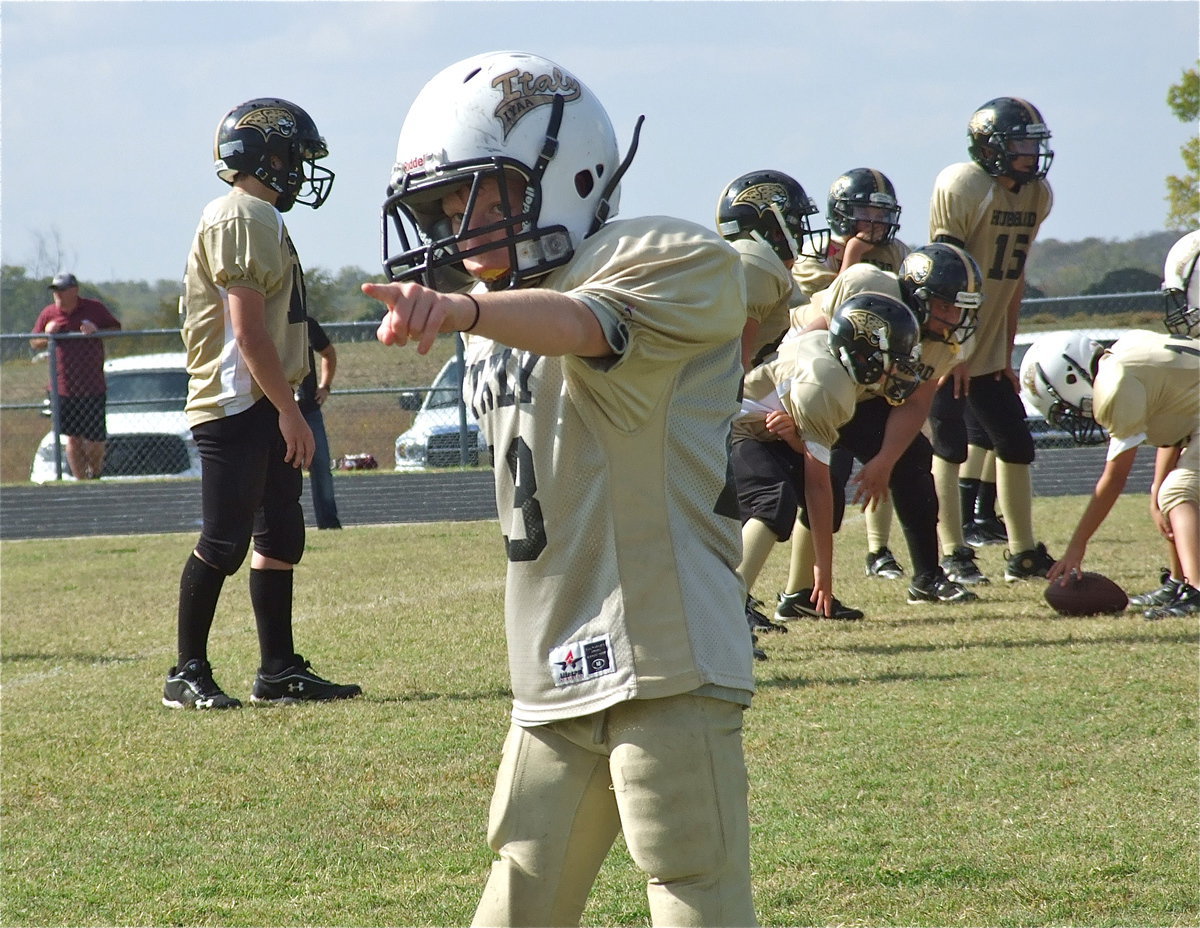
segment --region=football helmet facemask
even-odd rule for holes
[[[1006,176],[1019,183],[1025,183],[1046,176],[1055,153],[1049,149],[1050,132],[1039,110],[1026,100],[1013,97],[999,97],[985,103],[972,114],[968,127],[970,157],[991,176]],[[1020,171],[1015,165],[1015,161],[1032,158],[1032,168]]]
[[[461,289],[471,284],[461,259],[503,248],[508,252],[507,270],[484,282],[490,290],[525,286],[570,260],[579,244],[618,212],[619,181],[635,154],[641,118],[624,161],[620,161],[615,134],[605,109],[589,89],[570,72],[543,57],[519,52],[492,52],[459,61],[434,76],[418,94],[401,128],[383,210],[383,271],[392,280],[419,280],[438,290]],[[501,205],[483,217],[472,215],[482,184],[490,178],[502,192]],[[465,193],[466,206],[453,225],[442,210],[442,199],[454,192]],[[512,177],[524,192],[516,202],[508,193]]]
[[[1200,231],[1192,231],[1180,238],[1169,250],[1164,265],[1164,277],[1162,287],[1164,295],[1164,324],[1169,334],[1193,337],[1200,335],[1200,276],[1197,272],[1197,260],[1200,255]]]
[[[287,212],[296,202],[317,209],[328,198],[335,175],[330,169],[316,165],[316,161],[328,156],[328,149],[314,122],[304,109],[286,100],[275,98],[255,98],[234,108],[222,119],[217,128],[214,143],[215,168],[219,177],[231,186],[239,173],[255,177],[278,194],[275,206],[280,212]]]
[[[926,367],[920,363],[920,328],[912,311],[900,301],[881,293],[863,292],[850,297],[835,309],[829,323],[829,339],[831,351],[859,384],[877,385],[877,391],[892,405],[902,404],[923,381],[928,372]]]
[[[1040,336],[1030,346],[1021,362],[1020,377],[1022,396],[1050,423],[1066,431],[1080,444],[1093,444],[1106,440],[1103,431],[1093,417],[1093,385],[1097,363],[1105,348],[1082,332],[1055,332]]]
[[[930,243],[913,250],[905,257],[898,272],[899,284],[903,299],[916,316],[924,336],[950,344],[961,345],[974,333],[977,323],[977,312],[982,303],[982,273],[973,257],[963,249],[948,243]],[[958,307],[961,312],[956,321],[936,316],[930,302],[934,297]],[[932,329],[929,322],[939,320],[947,331],[943,334]]]
[[[901,208],[897,201],[893,183],[881,172],[867,168],[855,168],[841,175],[831,185],[828,196],[827,219],[833,232],[843,240],[858,236],[860,222],[869,224],[862,237],[875,244],[887,244],[893,240],[899,227]]]
[[[822,260],[827,256],[829,229],[811,229],[808,217],[820,210],[797,181],[781,171],[763,170],[741,175],[726,186],[718,201],[716,219],[718,232],[728,241],[749,237],[769,245],[785,264],[795,263],[802,255]]]

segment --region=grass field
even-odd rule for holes
[[[159,705],[163,676],[174,657],[174,613],[179,572],[194,537],[180,535],[9,542],[2,545],[2,925],[370,926],[467,924],[487,873],[486,811],[509,706],[501,621],[503,554],[495,523],[367,526],[312,536],[297,582],[296,643],[321,674],[364,685],[364,698],[340,704],[203,713],[172,712]],[[790,633],[763,638],[771,660],[755,665],[760,690],[746,721],[757,908],[765,925],[1198,925],[1197,622],[1180,619],[1149,623],[1136,614],[1067,620],[1049,612],[1037,583],[1001,583],[1001,549],[983,549],[980,565],[996,579],[976,605],[908,607],[901,583],[864,578],[862,520],[851,515],[839,538],[840,598],[868,610],[864,623],[792,623]],[[1162,555],[1140,496],[1123,499],[1089,552],[1088,563],[1134,592],[1154,587]],[[258,657],[243,572],[228,581],[209,649],[220,683],[245,700]],[[643,883],[620,843],[606,864],[584,918],[591,925],[647,925]],[[1060,551],[1084,501],[1039,499],[1036,512],[1052,551]],[[779,551],[755,591],[768,600],[783,583],[787,557]]]

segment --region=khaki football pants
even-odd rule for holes
[[[666,698],[628,701],[593,715],[531,728],[512,726],[506,739],[490,811],[489,844],[498,855],[472,923],[476,926],[578,926],[591,886],[619,831],[623,829],[630,855],[648,878],[649,909],[654,926],[748,926],[757,924],[752,902],[749,866],[748,784],[742,745],[742,707],[727,701],[690,694]]]
[[[1158,496],[1158,506],[1165,516],[1178,505],[1186,503],[1200,506],[1200,479],[1197,475],[1200,471],[1200,442],[1192,442],[1182,453],[1174,469],[1169,473],[1160,486]]]

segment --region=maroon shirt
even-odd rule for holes
[[[61,396],[82,396],[103,394],[106,388],[103,371],[104,355],[103,338],[86,338],[56,341],[56,373],[58,381],[57,393]],[[100,301],[81,297],[75,311],[68,314],[52,303],[42,309],[34,326],[34,333],[44,333],[48,323],[57,319],[60,324],[55,334],[80,331],[82,322],[88,319],[100,329],[121,329],[121,324]]]

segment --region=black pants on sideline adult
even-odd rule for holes
[[[938,512],[938,503],[931,470],[932,450],[930,443],[923,434],[918,433],[893,467],[889,485],[895,512],[903,530],[913,567],[913,577],[933,572],[938,567],[938,544],[936,531]],[[855,459],[865,464],[880,451],[891,406],[882,397],[859,402],[855,415],[840,431],[838,444],[834,447],[831,468],[835,487],[842,487],[842,496]]]

